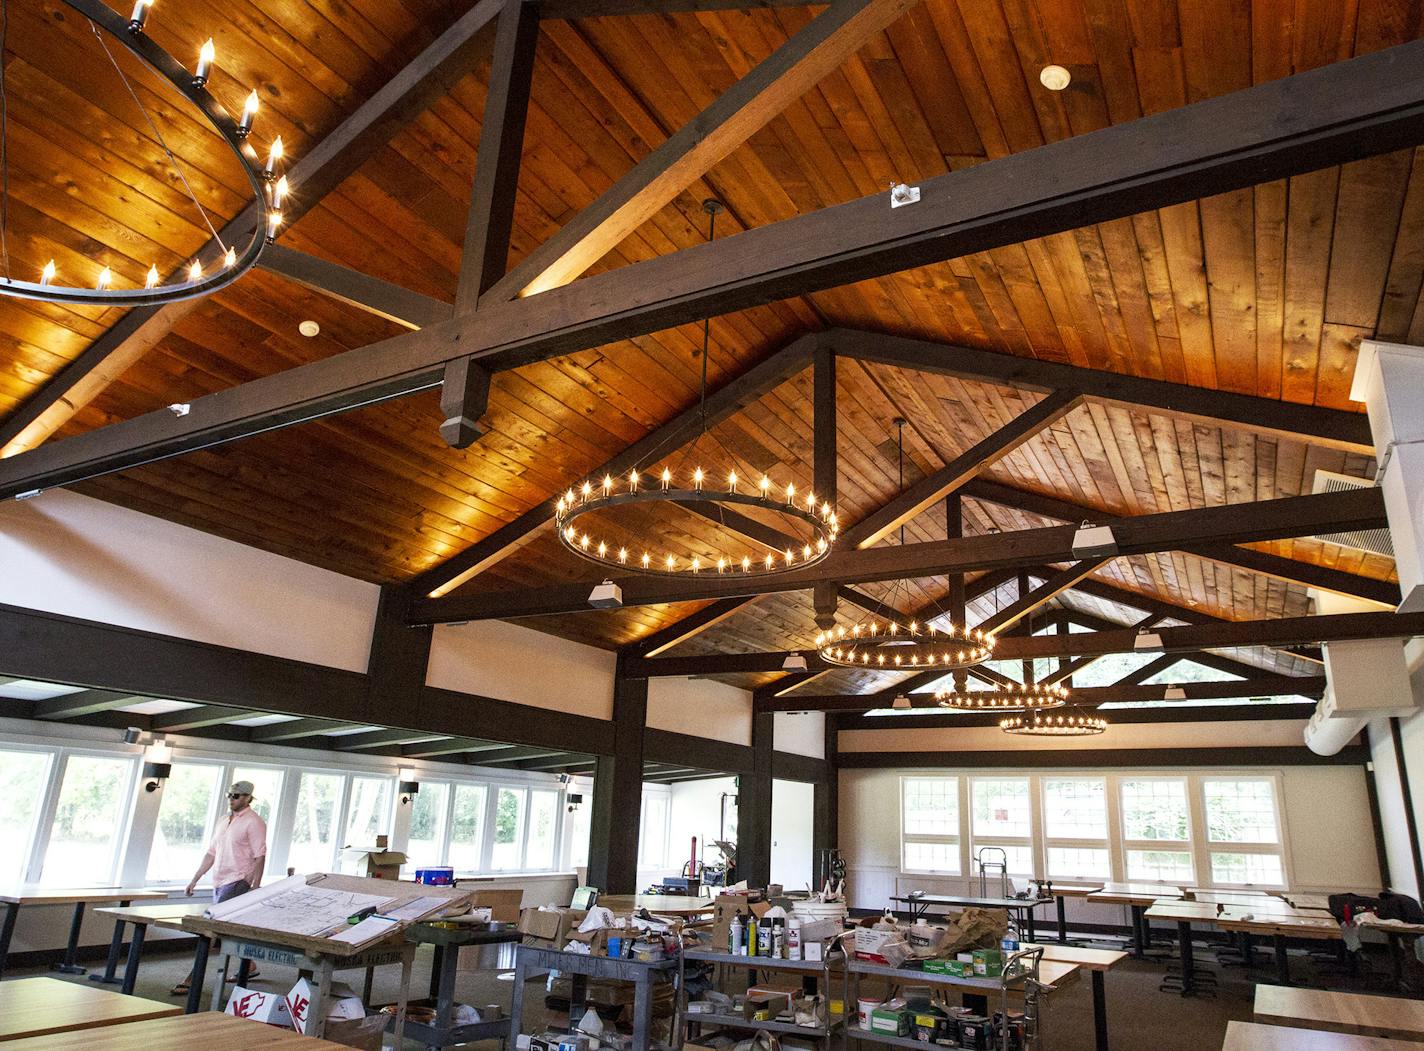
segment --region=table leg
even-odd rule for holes
[[[1135,904],[1129,905],[1131,916],[1132,943],[1130,953],[1136,959],[1145,959],[1143,908]]]
[[[1404,953],[1401,936],[1393,932],[1387,932],[1391,961],[1391,967],[1393,983],[1396,991],[1403,992],[1405,988],[1404,973]]]
[[[190,975],[189,993],[184,1013],[193,1014],[199,1011],[211,946],[210,940],[207,936],[201,935],[198,937],[193,968]]]
[[[1028,936],[1027,940],[1031,943],[1036,941],[1035,932],[1035,921],[1034,912],[1035,906],[1030,905],[1024,909],[1024,913]]]
[[[393,1046],[398,1051],[404,1047],[404,1028],[409,1001],[410,983],[414,954],[414,945],[403,956],[401,963],[401,978]]]
[[[576,1029],[579,1022],[582,1018],[587,1009],[587,975],[574,973],[570,975],[569,1023],[570,1029]]]
[[[517,1044],[517,1039],[522,1031],[522,1010],[524,998],[525,984],[527,976],[526,966],[522,958],[516,953],[510,1015],[510,1032],[509,1039],[513,1044]]]
[[[1180,921],[1177,923],[1181,976],[1181,995],[1185,997],[1193,995],[1196,991],[1195,985],[1194,958],[1190,922]]]
[[[647,1051],[650,1045],[652,1002],[650,982],[651,974],[646,969],[642,969],[635,983],[635,1006],[633,1040],[633,1051]]]
[[[102,975],[90,975],[88,980],[109,984],[119,984],[120,980],[114,977],[122,947],[124,921],[116,920],[105,969]],[[126,908],[130,905],[130,901],[119,901],[120,906]]]
[[[222,997],[230,971],[232,959],[229,954],[223,954],[220,971],[215,980],[215,985],[210,998],[210,1010],[219,1011],[223,1009]]]
[[[252,965],[252,961],[244,957],[239,960],[238,970],[236,982],[237,985],[245,988],[250,980]]]
[[[1056,898],[1056,912],[1058,940],[1060,944],[1066,944],[1068,940],[1066,922],[1066,909],[1064,896],[1058,895]]]
[[[58,972],[68,974],[86,974],[86,968],[78,966],[75,962],[84,914],[86,906],[84,902],[76,902],[74,909],[69,936],[64,956],[61,963],[53,965],[52,969]]]
[[[308,1009],[308,1035],[323,1039],[325,1034],[326,1014],[325,1003],[329,996],[332,981],[333,967],[332,960],[328,957],[322,957],[317,972],[317,987]],[[408,976],[406,972],[396,1016],[396,1048],[402,1048],[405,996],[408,991]]]
[[[0,979],[3,977],[19,909],[19,903],[5,903],[6,911],[3,923],[0,927]]]
[[[444,946],[436,943],[432,948],[432,959],[430,980],[428,996],[432,999],[438,998],[440,985],[440,977],[443,965]]]
[[[1272,938],[1276,962],[1277,981],[1283,985],[1292,985],[1289,967],[1289,962],[1286,950],[1285,936],[1276,933]]]
[[[458,947],[449,947],[452,951],[443,951],[440,955],[435,992],[437,1015],[437,1025],[442,1028],[450,1027],[457,972]],[[436,949],[447,949],[443,945]]]
[[[1094,1013],[1095,1051],[1108,1051],[1109,1047],[1105,990],[1104,971],[1094,969],[1091,973],[1093,1007]]]
[[[122,981],[121,992],[127,995],[133,994],[146,932],[146,924],[139,924],[135,923],[133,928],[128,951],[127,963]]]
[[[365,970],[365,977],[362,996],[363,1002],[369,1005],[372,998],[372,994],[374,974],[374,966],[368,966]]]

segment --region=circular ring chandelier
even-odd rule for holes
[[[995,637],[989,633],[952,624],[943,629],[913,620],[903,624],[892,620],[871,619],[848,627],[841,625],[819,632],[815,638],[815,647],[824,662],[844,667],[892,670],[943,668],[949,670],[971,667],[989,659],[995,644]]]
[[[112,55],[100,32],[115,40],[195,106],[237,159],[254,195],[244,211],[254,213],[251,240],[242,248],[225,244],[179,171],[180,179],[216,242],[217,251],[208,258],[195,257],[170,280],[161,279],[156,265],[150,265],[143,288],[118,288],[110,266],[96,266],[92,286],[66,285],[53,259],[43,267],[38,281],[27,281],[0,274],[0,294],[51,302],[127,307],[156,305],[205,295],[225,287],[252,268],[280,227],[288,183],[281,171],[283,148],[280,135],[271,141],[265,165],[248,139],[260,104],[255,89],[248,95],[240,118],[235,119],[206,87],[217,57],[211,38],[202,45],[196,67],[191,72],[143,32],[154,0],[137,0],[127,20],[100,0],[64,0],[65,4],[87,19],[119,76],[140,109],[172,165],[178,167],[171,151]]]
[[[818,503],[813,492],[799,499],[793,482],[786,486],[784,501],[772,495],[773,487],[768,476],[763,476],[756,492],[741,492],[736,471],[729,473],[726,490],[711,490],[706,484],[706,473],[699,467],[692,472],[692,488],[674,488],[671,469],[664,469],[653,488],[643,488],[640,474],[635,469],[618,486],[608,474],[598,486],[589,481],[569,490],[557,500],[555,521],[559,538],[565,549],[606,568],[675,576],[708,572],[767,576],[807,567],[825,560],[838,533],[837,515],[827,502]],[[737,504],[773,512],[803,523],[810,532],[798,546],[757,555],[721,552],[683,557],[645,545],[636,550],[586,531],[576,523],[587,514],[631,504],[704,504],[714,508],[724,504]]]
[[[1084,736],[1102,734],[1108,725],[1105,719],[1080,712],[1054,713],[1032,710],[1023,715],[1007,717],[1000,722],[1000,728],[1007,733],[1029,736]]]
[[[998,712],[1037,711],[1060,708],[1068,704],[1068,689],[1058,685],[1016,685],[989,690],[969,691],[956,688],[936,691],[934,696],[940,707],[965,712]]]

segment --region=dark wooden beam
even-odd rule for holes
[[[331,132],[296,159],[288,174],[294,191],[284,208],[285,230],[375,154],[392,136],[474,69],[493,46],[493,24],[502,0],[479,0]],[[166,335],[203,300],[193,299],[158,307],[140,307],[132,309],[0,424],[0,456],[38,446]],[[255,203],[221,229],[224,244],[244,241],[261,217]],[[210,242],[199,255],[212,255],[217,247]]]
[[[504,743],[464,737],[456,737],[402,745],[400,751],[402,756],[410,758],[434,758],[447,755],[475,755],[502,750],[508,747]]]
[[[1084,748],[959,751],[887,752],[840,752],[839,762],[842,769],[938,769],[1067,768],[1097,770],[1120,768],[1136,769],[1149,767],[1179,769],[1191,767],[1361,765],[1368,760],[1369,748],[1351,744],[1332,756],[1320,756],[1305,747],[1255,747],[1246,745],[1239,747],[1186,748]]]
[[[757,595],[714,601],[696,612],[658,631],[629,647],[629,653],[643,657],[656,657],[708,629],[723,622],[740,610],[757,601]]]
[[[444,735],[418,730],[391,728],[337,736],[329,739],[330,747],[342,751],[352,751],[369,749],[393,745],[398,746],[420,742],[444,739]]]
[[[648,727],[644,733],[644,759],[648,761],[696,767],[701,770],[732,774],[749,773],[754,767],[754,750],[748,746]]]
[[[1072,588],[1111,559],[1107,558],[1092,558],[1076,562],[1064,569],[1050,575],[1039,585],[1027,590],[1015,601],[984,620],[978,627],[982,630],[999,634],[1059,595],[1063,592]]]
[[[1397,584],[1278,556],[1270,553],[1224,544],[1189,544],[1181,550],[1207,559],[1306,586],[1364,599],[1392,608],[1398,605],[1400,597]],[[1052,519],[1071,522],[1099,521],[1107,512],[1051,496],[1032,492],[985,480],[976,480],[965,487],[964,495]]]
[[[803,0],[541,0],[540,7],[544,19],[576,19],[617,16],[724,11],[740,11],[786,7],[807,7]]]
[[[444,594],[487,568],[530,540],[534,532],[552,523],[557,495],[552,497],[457,555],[417,576],[409,587],[420,593]],[[809,365],[817,337],[802,336],[709,394],[704,410],[708,427],[729,417]],[[590,477],[619,476],[665,448],[675,448],[700,433],[704,417],[701,405],[693,405],[590,473]]]
[[[409,710],[416,706],[425,683],[432,641],[432,630],[428,627],[412,627],[407,623],[409,595],[403,588],[388,584],[381,587],[368,657],[367,672],[369,687],[367,710],[377,724],[381,713]]]
[[[695,118],[655,148],[603,194],[536,249],[490,291],[491,298],[507,300],[549,290],[571,282],[819,82],[874,35],[895,20],[918,0],[836,0],[826,9],[715,100]]]
[[[148,698],[127,693],[95,689],[88,689],[57,697],[36,701],[32,716],[37,719],[56,720],[83,717],[140,703]]]
[[[405,327],[414,330],[449,319],[452,315],[451,305],[327,260],[274,243],[263,251],[259,265],[264,269],[338,301]]]
[[[645,732],[648,704],[648,683],[646,679],[629,677],[624,670],[626,659],[620,656],[615,667],[613,706],[613,755],[600,757],[596,770],[591,814],[588,877],[590,884],[610,893],[634,893],[637,889],[637,866],[641,811]]]
[[[615,269],[524,299],[516,300],[195,400],[184,419],[162,410],[0,461],[0,497],[67,483],[435,385],[448,361],[473,354],[491,372],[646,333],[707,316],[863,280],[1405,148],[1424,143],[1424,41],[1414,41],[924,180],[919,203],[891,209],[888,194],[878,194],[771,224],[719,241]]]
[[[364,721],[357,722],[312,718],[300,718],[290,721],[252,728],[251,738],[254,742],[279,743],[298,741],[306,738],[323,737],[371,725]]]
[[[828,347],[820,345],[815,352],[813,367],[813,490],[821,500],[837,507],[838,467],[837,434],[837,380],[836,357]],[[812,595],[816,627],[826,630],[835,627],[839,593],[835,584],[828,582],[816,586]]]
[[[909,545],[837,551],[821,564],[770,578],[729,574],[690,580],[667,580],[639,577],[620,578],[625,606],[704,600],[813,588],[819,582],[848,583],[936,576],[948,573],[1075,561],[1072,546],[1074,526],[1057,526]],[[1109,520],[1121,556],[1177,549],[1190,542],[1231,543],[1310,535],[1321,532],[1379,528],[1385,524],[1382,495],[1371,488]],[[587,584],[496,591],[413,602],[413,623],[431,623],[572,613],[587,610]]]
[[[1068,365],[1046,360],[991,352],[961,346],[852,329],[830,329],[823,336],[842,355],[865,361],[1036,391],[1077,390],[1089,397],[1214,426],[1296,439],[1353,452],[1368,453],[1374,450],[1366,416],[1360,414]]]
[[[963,485],[991,464],[1005,456],[1081,404],[1082,396],[1075,391],[1055,391],[936,471],[922,478],[904,492],[844,532],[841,543],[863,548],[871,546]]]
[[[250,710],[217,705],[201,705],[197,707],[152,716],[149,729],[157,732],[180,733],[221,725],[258,714]]]
[[[439,427],[440,434],[450,447],[460,449],[466,448],[482,437],[487,429],[480,419],[487,413],[491,381],[491,374],[469,358],[461,358],[446,364],[441,385],[441,403],[442,421]]]
[[[477,765],[500,766],[508,764],[517,766],[527,761],[541,759],[557,755],[570,755],[566,751],[549,747],[529,746],[505,747],[492,750],[482,750],[470,755],[469,760]],[[571,761],[575,758],[582,758],[582,754],[569,756]]]

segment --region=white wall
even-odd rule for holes
[[[647,725],[652,728],[681,733],[743,745],[750,745],[752,726],[752,696],[750,692],[711,680],[674,677],[660,677],[649,680]]]
[[[500,621],[479,621],[457,626],[440,625],[435,628],[426,679],[427,685],[601,719],[611,719],[615,653],[560,638],[522,626]]]
[[[778,712],[774,714],[773,742],[776,750],[817,758],[825,758],[825,728],[826,712],[790,713]]]
[[[1069,751],[1082,749],[1185,748],[1220,748],[1248,742],[1255,747],[1303,747],[1304,720],[1266,720],[1262,721],[1130,724],[1111,725],[1104,734],[1086,738],[1053,738],[1018,736],[1004,733],[996,727],[931,728],[914,726],[914,717],[884,717],[895,725],[888,729],[841,731],[838,748],[842,752],[914,751]]]
[[[62,490],[51,490],[32,500],[0,502],[0,602],[364,673],[378,596],[377,586],[121,507]]]
[[[782,884],[787,890],[806,888],[813,877],[813,804],[814,786],[810,783],[775,779],[773,783],[772,804],[772,837],[770,867],[770,882]]]

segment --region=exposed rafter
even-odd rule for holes
[[[446,320],[453,315],[449,304],[312,255],[274,244],[264,250],[259,263],[261,268],[361,310],[414,330]]]

